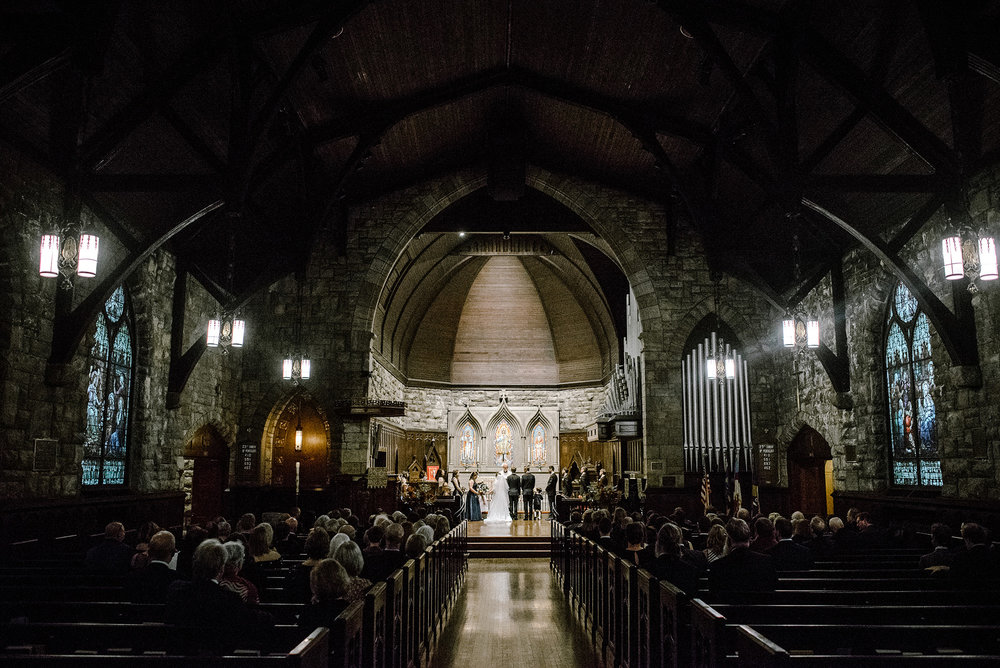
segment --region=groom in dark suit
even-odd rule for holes
[[[554,467],[550,465],[549,468],[549,477],[546,486],[545,492],[548,500],[550,511],[549,519],[556,519],[556,497],[559,478],[558,474],[556,474]]]
[[[517,471],[516,467],[511,467],[511,474],[507,477],[510,512],[512,520],[517,520],[518,499],[521,492],[521,478],[517,475]]]
[[[530,472],[530,468],[526,467],[525,472],[520,476],[521,487],[523,499],[524,511],[524,516],[525,520],[531,519],[533,514],[534,504],[535,476]]]

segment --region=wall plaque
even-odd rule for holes
[[[256,482],[258,475],[258,444],[253,442],[245,442],[238,445],[237,466],[237,477],[240,481],[247,482]]]
[[[33,471],[55,471],[57,464],[57,457],[58,441],[55,439],[35,439],[34,446]]]
[[[779,482],[779,476],[777,456],[777,446],[773,443],[769,444],[757,444],[757,469],[759,484],[762,486],[776,486]]]

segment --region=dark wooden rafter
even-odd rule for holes
[[[176,110],[170,102],[166,102],[159,107],[160,113],[202,161],[207,166],[215,172],[220,173],[227,171],[228,167],[223,157],[208,145],[205,141]]]
[[[217,200],[205,206],[184,220],[162,233],[157,235],[140,250],[131,252],[95,286],[93,290],[71,311],[63,314],[57,313],[53,325],[52,349],[49,360],[50,365],[64,365],[70,362],[84,335],[103,305],[118,286],[147,259],[173,236],[224,205],[223,200]]]
[[[860,192],[931,193],[954,188],[958,183],[955,177],[946,174],[811,174],[800,177],[804,187],[813,190],[832,190],[852,192]]]
[[[888,270],[894,274],[910,291],[930,319],[955,365],[962,366],[978,366],[978,351],[975,328],[951,311],[930,289],[916,273],[894,253],[890,249],[888,244],[876,237],[870,236],[823,207],[804,197],[802,203],[803,207],[817,214],[824,220],[847,232],[878,258]]]
[[[645,118],[658,133],[679,137],[698,145],[705,145],[713,140],[710,128],[680,117],[673,117],[659,111],[593,92],[515,67],[509,68],[500,67],[475,74],[440,87],[428,90],[397,100],[358,109],[350,115],[310,128],[306,135],[307,142],[317,146],[325,143],[391,127],[409,117],[500,86],[513,86],[536,92],[568,104],[602,113],[616,119],[624,116]]]
[[[320,19],[271,92],[269,96],[252,122],[250,129],[251,140],[256,141],[272,122],[278,111],[288,90],[298,77],[305,66],[337,30],[342,29],[347,21],[369,4],[369,0],[349,0],[341,3],[334,3]]]
[[[825,343],[821,342],[820,347],[814,351],[817,357],[827,374],[835,391],[839,393],[848,393],[851,387],[850,368],[848,352],[846,321],[846,293],[841,261],[837,261],[830,270],[834,318],[834,341],[835,351],[831,350]]]
[[[887,248],[892,254],[898,254],[908,242],[927,222],[930,218],[945,202],[949,197],[948,191],[943,190],[930,197],[925,204],[913,214],[888,243]]]
[[[162,192],[189,191],[206,188],[221,191],[222,183],[219,175],[188,173],[167,174],[163,173],[141,174],[123,174],[89,173],[81,176],[81,186],[92,192]]]
[[[201,336],[182,354],[185,319],[187,290],[187,270],[179,264],[176,275],[173,292],[170,349],[170,360],[166,401],[166,409],[172,409],[180,407],[180,396],[193,370],[208,347],[206,338]]]
[[[938,137],[928,129],[878,84],[871,80],[861,69],[833,47],[820,35],[810,28],[803,28],[801,55],[817,72],[832,83],[836,84],[862,106],[901,142],[939,172],[954,174],[959,171],[959,162],[954,152]]]
[[[5,54],[0,61],[0,103],[4,102],[28,87],[42,80],[67,65],[69,61],[70,49],[63,34],[58,30],[50,28],[34,33],[35,38],[21,42]]]
[[[784,20],[774,41],[775,83],[777,119],[777,137],[781,171],[785,174],[793,175],[799,172],[799,138],[796,102],[799,63],[798,59],[797,22]]]
[[[702,12],[691,3],[667,0],[661,0],[660,6],[665,8],[694,38],[719,67],[722,73],[736,92],[744,107],[748,111],[761,135],[774,164],[781,166],[781,157],[775,124],[764,109],[742,71],[737,66]]]

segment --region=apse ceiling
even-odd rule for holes
[[[754,0],[380,0],[289,0],[77,2],[14,0],[0,8],[0,138],[61,176],[67,184],[67,217],[82,203],[98,213],[121,242],[122,272],[151,249],[165,244],[221,302],[236,302],[303,264],[315,232],[323,227],[343,236],[349,209],[393,190],[466,168],[535,166],[645,196],[695,225],[714,266],[740,276],[774,299],[795,299],[863,237],[896,254],[934,211],[982,167],[996,162],[1000,145],[1000,9],[997,1],[921,2]],[[232,282],[228,277],[229,236],[236,238]],[[539,256],[520,262],[528,274]],[[413,344],[415,333],[396,334]]]

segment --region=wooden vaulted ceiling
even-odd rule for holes
[[[299,266],[317,228],[342,232],[348,207],[431,177],[490,162],[497,128],[513,122],[524,131],[524,162],[640,194],[693,221],[715,266],[745,277],[773,298],[795,299],[862,236],[896,253],[944,200],[953,196],[966,176],[996,161],[1000,144],[1000,2],[915,2],[768,0],[379,0],[237,0],[233,2],[16,0],[4,3],[0,16],[0,138],[52,169],[67,181],[67,216],[82,202],[100,214],[123,246],[122,272],[150,249],[165,244],[222,302],[236,302]],[[235,238],[235,270],[231,282],[227,274],[230,235]],[[847,222],[851,230],[829,223],[827,211]]]

